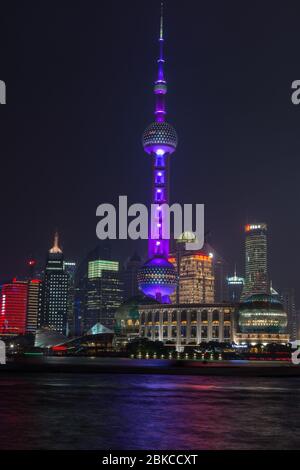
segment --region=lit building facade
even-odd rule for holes
[[[27,301],[28,297],[28,285],[27,281],[18,281],[14,279],[11,282],[5,283],[1,286],[0,309],[0,336],[13,335],[20,335],[25,334],[26,330]]]
[[[243,299],[250,295],[258,293],[265,293],[269,291],[267,265],[267,225],[263,222],[258,224],[247,224],[245,227],[245,282],[242,297]]]
[[[122,274],[122,277],[124,285],[124,301],[134,296],[139,295],[140,291],[139,291],[137,278],[138,272],[142,264],[140,256],[136,253],[134,253],[125,264]]]
[[[236,269],[233,276],[231,276],[227,277],[229,301],[234,303],[239,302],[243,291],[244,283],[244,278],[237,276]]]
[[[229,301],[227,279],[229,272],[229,268],[228,263],[206,240],[202,249],[202,250],[212,258],[214,281],[214,300],[216,303],[227,302]]]
[[[282,291],[281,298],[284,309],[287,314],[287,331],[290,337],[291,342],[297,340],[297,314],[295,298],[295,290],[291,288],[287,288]]]
[[[116,309],[120,306],[123,300],[123,285],[118,261],[97,259],[99,260],[88,261],[88,277],[85,284],[86,297],[83,318],[83,332],[90,330],[95,324],[99,323],[110,329],[114,328],[114,318]]]
[[[140,336],[149,338],[151,341],[159,340],[174,346],[179,351],[186,346],[194,346],[203,342],[215,341],[216,342],[229,342],[233,341],[234,329],[235,306],[228,304],[175,304],[139,305],[140,319]]]
[[[42,288],[42,281],[38,279],[32,279],[28,281],[28,296],[27,303],[26,326],[26,332],[28,333],[35,334],[39,326],[41,316]]]
[[[49,251],[46,266],[43,283],[41,320],[40,325],[42,327],[47,327],[65,335],[67,330],[68,295],[69,287],[69,277],[64,268],[64,264],[63,253],[58,244],[58,234],[55,234],[54,245]]]
[[[96,245],[97,246],[87,253],[78,265],[75,275],[74,309],[74,332],[75,336],[79,336],[83,334],[85,324],[89,324],[87,317],[87,297],[88,287],[90,283],[88,276],[89,266],[89,261],[102,260],[112,260],[111,244],[109,240],[103,240]]]
[[[75,311],[74,307],[75,303],[75,280],[76,266],[76,262],[72,261],[63,261],[64,269],[68,275],[68,297],[67,304],[68,302],[67,309],[67,335],[71,336],[75,335]]]
[[[178,277],[178,285],[175,293],[171,297],[172,303],[186,304],[205,303],[214,303],[214,285],[213,262],[212,257],[205,253],[200,251],[189,251],[184,249],[182,250],[178,250],[175,256],[170,255],[169,260],[177,269]]]

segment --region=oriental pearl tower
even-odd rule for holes
[[[164,55],[163,4],[161,4],[161,10],[159,44],[158,73],[154,86],[155,102],[155,121],[150,124],[143,133],[142,142],[144,150],[152,158],[152,202],[155,206],[155,211],[151,221],[152,229],[148,244],[148,253],[149,259],[140,269],[138,275],[138,282],[140,290],[146,295],[155,299],[163,303],[170,303],[170,296],[176,288],[177,284],[177,275],[174,266],[168,261],[169,251],[169,239],[164,239],[163,236],[165,224],[164,215],[161,205],[169,203],[169,174],[170,156],[176,149],[178,140],[176,130],[166,120],[166,105],[165,100],[167,92],[167,83],[165,78],[164,67],[165,62]]]

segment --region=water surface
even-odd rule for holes
[[[287,449],[300,448],[300,409],[299,404],[300,378],[210,377],[161,375],[109,374],[23,374],[2,373],[0,377],[0,449],[221,449]]]

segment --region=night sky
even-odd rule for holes
[[[130,202],[150,203],[151,159],[142,151],[141,138],[143,130],[153,119],[154,100],[151,88],[155,79],[160,2],[155,0],[73,1],[12,1],[1,4],[0,29],[0,77],[7,85],[7,105],[0,107],[1,204],[0,259],[0,279],[24,274],[25,261],[30,254],[43,261],[51,245],[53,232],[58,227],[66,259],[79,260],[97,244],[95,207],[104,202],[116,202],[118,195],[127,194]],[[185,203],[205,203],[206,227],[211,233],[211,243],[228,261],[232,269],[237,261],[239,274],[243,274],[243,225],[247,222],[265,221],[269,227],[269,254],[270,276],[276,289],[296,287],[300,299],[299,272],[300,260],[299,239],[300,107],[291,103],[291,82],[300,78],[299,44],[300,40],[300,2],[253,1],[249,2],[219,0],[214,2],[167,0],[165,11],[166,66],[168,119],[178,130],[179,146],[171,161],[171,201]],[[113,248],[116,257],[125,259],[137,246],[142,254],[147,245],[139,243],[114,242]]]

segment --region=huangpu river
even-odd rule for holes
[[[0,376],[0,449],[7,449],[144,449],[149,450],[182,449],[300,449],[300,377],[218,377],[144,374],[76,373],[27,373],[23,374],[3,372]]]

